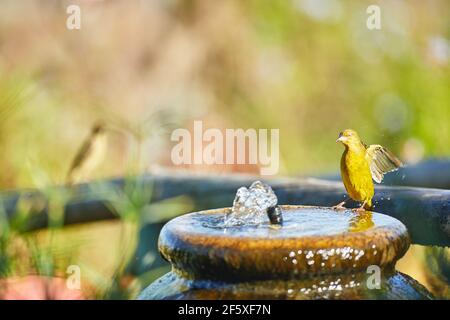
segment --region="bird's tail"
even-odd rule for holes
[[[365,210],[371,211],[373,208],[372,204],[372,200],[371,199],[367,201],[364,207]]]

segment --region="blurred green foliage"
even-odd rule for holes
[[[431,247],[426,248],[423,262],[426,267],[430,272],[427,273],[427,277],[431,287],[437,298],[442,299],[450,299],[450,252],[449,248]]]
[[[93,122],[100,118],[116,123],[139,124],[157,110],[164,110],[176,116],[179,126],[191,127],[193,119],[203,119],[207,127],[280,128],[282,174],[313,174],[336,171],[341,150],[333,143],[340,130],[350,127],[356,129],[367,143],[382,143],[411,163],[430,156],[448,156],[450,139],[449,40],[449,1],[386,1],[380,2],[382,30],[368,30],[366,26],[368,1],[304,0],[274,1],[230,1],[215,3],[204,1],[144,1],[132,4],[125,1],[109,2],[81,2],[82,30],[70,31],[65,28],[65,2],[10,1],[4,2],[0,20],[0,116],[10,112],[10,97],[26,91],[27,100],[17,102],[22,106],[2,124],[0,145],[7,156],[0,160],[4,169],[0,174],[0,183],[5,187],[34,185],[30,172],[42,168],[54,183],[61,183],[78,146],[88,133]],[[127,162],[134,151],[127,138],[113,133],[110,137],[108,160],[95,172],[94,177],[122,175],[129,169]],[[152,128],[139,143],[146,156],[141,171],[155,164],[171,165],[169,132],[154,134]]]

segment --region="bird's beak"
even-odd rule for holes
[[[337,138],[336,143],[338,142],[342,142],[346,139],[345,138],[342,134],[343,133],[340,133],[338,139]]]

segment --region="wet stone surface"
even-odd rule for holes
[[[205,280],[190,280],[182,277],[174,272],[170,272],[159,279],[141,293],[139,299],[145,300],[150,299],[208,299],[212,300],[225,299],[274,299],[297,300],[336,299],[405,299],[426,300],[434,298],[425,288],[412,278],[399,272],[394,272],[384,275],[381,281],[380,289],[369,290],[366,284],[368,279],[366,274],[324,276],[315,278],[300,280],[273,280],[233,283],[227,283]]]

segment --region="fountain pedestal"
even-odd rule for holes
[[[395,271],[395,262],[404,255],[409,246],[409,237],[405,226],[394,218],[374,212],[335,211],[329,208],[298,206],[282,206],[284,221],[283,225],[274,227],[269,222],[258,225],[248,225],[223,227],[223,219],[230,209],[219,209],[188,214],[175,218],[165,225],[160,234],[159,247],[161,254],[172,264],[173,270],[154,282],[141,293],[138,299],[426,299],[431,297],[424,287],[410,277]]]

